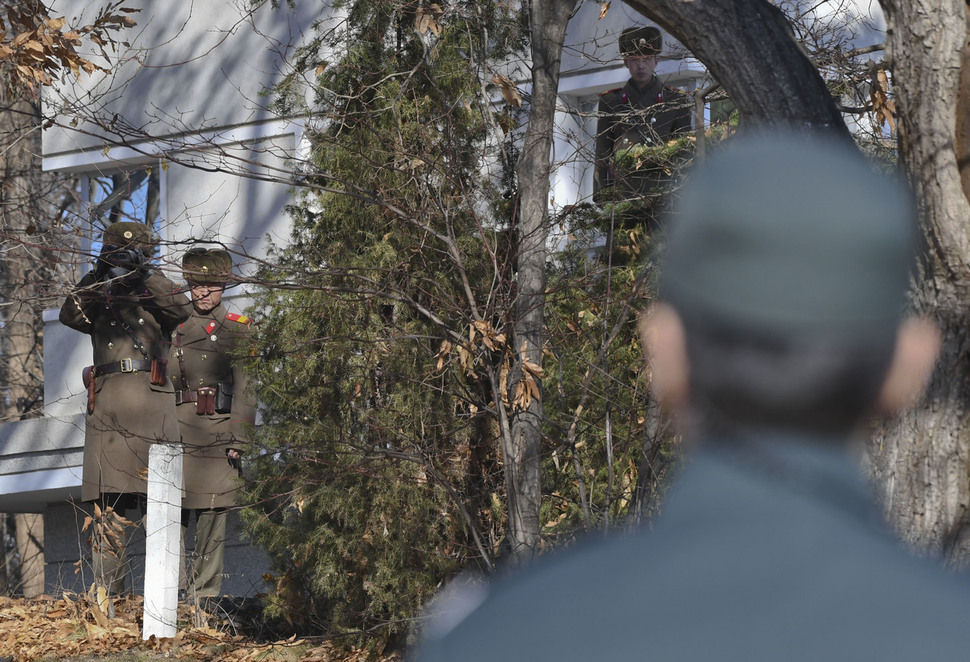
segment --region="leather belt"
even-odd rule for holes
[[[175,400],[177,406],[189,402],[198,402],[198,393],[196,390],[187,389],[183,390],[175,390]]]
[[[94,371],[95,376],[121,372],[122,373],[130,373],[140,371],[149,372],[151,369],[152,360],[142,359],[134,359],[126,358],[122,360],[95,366]]]

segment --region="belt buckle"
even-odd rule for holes
[[[120,364],[121,372],[126,373],[130,373],[135,371],[132,362],[132,358],[127,358],[120,360]]]

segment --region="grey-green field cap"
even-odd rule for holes
[[[865,338],[893,334],[906,308],[906,295],[917,246],[916,214],[909,191],[901,180],[876,172],[850,142],[830,136],[776,132],[737,138],[691,175],[681,194],[681,203],[670,219],[666,250],[662,263],[660,294],[686,317],[701,320],[706,324],[780,338],[805,335]]]

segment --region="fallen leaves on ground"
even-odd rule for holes
[[[344,649],[331,643],[294,638],[272,642],[256,641],[218,626],[218,620],[200,612],[195,605],[179,604],[177,635],[172,638],[143,640],[141,631],[142,597],[136,596],[119,598],[114,602],[115,618],[107,618],[94,608],[85,595],[68,595],[60,599],[44,596],[34,599],[0,598],[0,657],[12,657],[14,662],[33,662],[68,659],[95,659],[121,655],[143,660],[168,658],[192,662],[242,662],[259,660],[285,662],[363,662],[370,659],[366,651]],[[375,662],[401,662],[397,653],[377,658]],[[96,619],[96,610],[102,617]]]

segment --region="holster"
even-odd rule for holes
[[[215,414],[215,396],[218,389],[211,387],[202,387],[197,390],[198,397],[197,404],[197,415],[211,415]]]
[[[82,382],[87,390],[87,413],[91,415],[94,411],[96,379],[94,368],[94,366],[88,366],[82,369]]]
[[[164,357],[158,357],[151,360],[150,383],[153,385],[161,386],[166,384],[167,376],[167,367],[168,359]]]
[[[229,382],[217,382],[216,389],[214,407],[215,413],[222,414],[227,414],[231,413],[233,394],[233,384]]]

